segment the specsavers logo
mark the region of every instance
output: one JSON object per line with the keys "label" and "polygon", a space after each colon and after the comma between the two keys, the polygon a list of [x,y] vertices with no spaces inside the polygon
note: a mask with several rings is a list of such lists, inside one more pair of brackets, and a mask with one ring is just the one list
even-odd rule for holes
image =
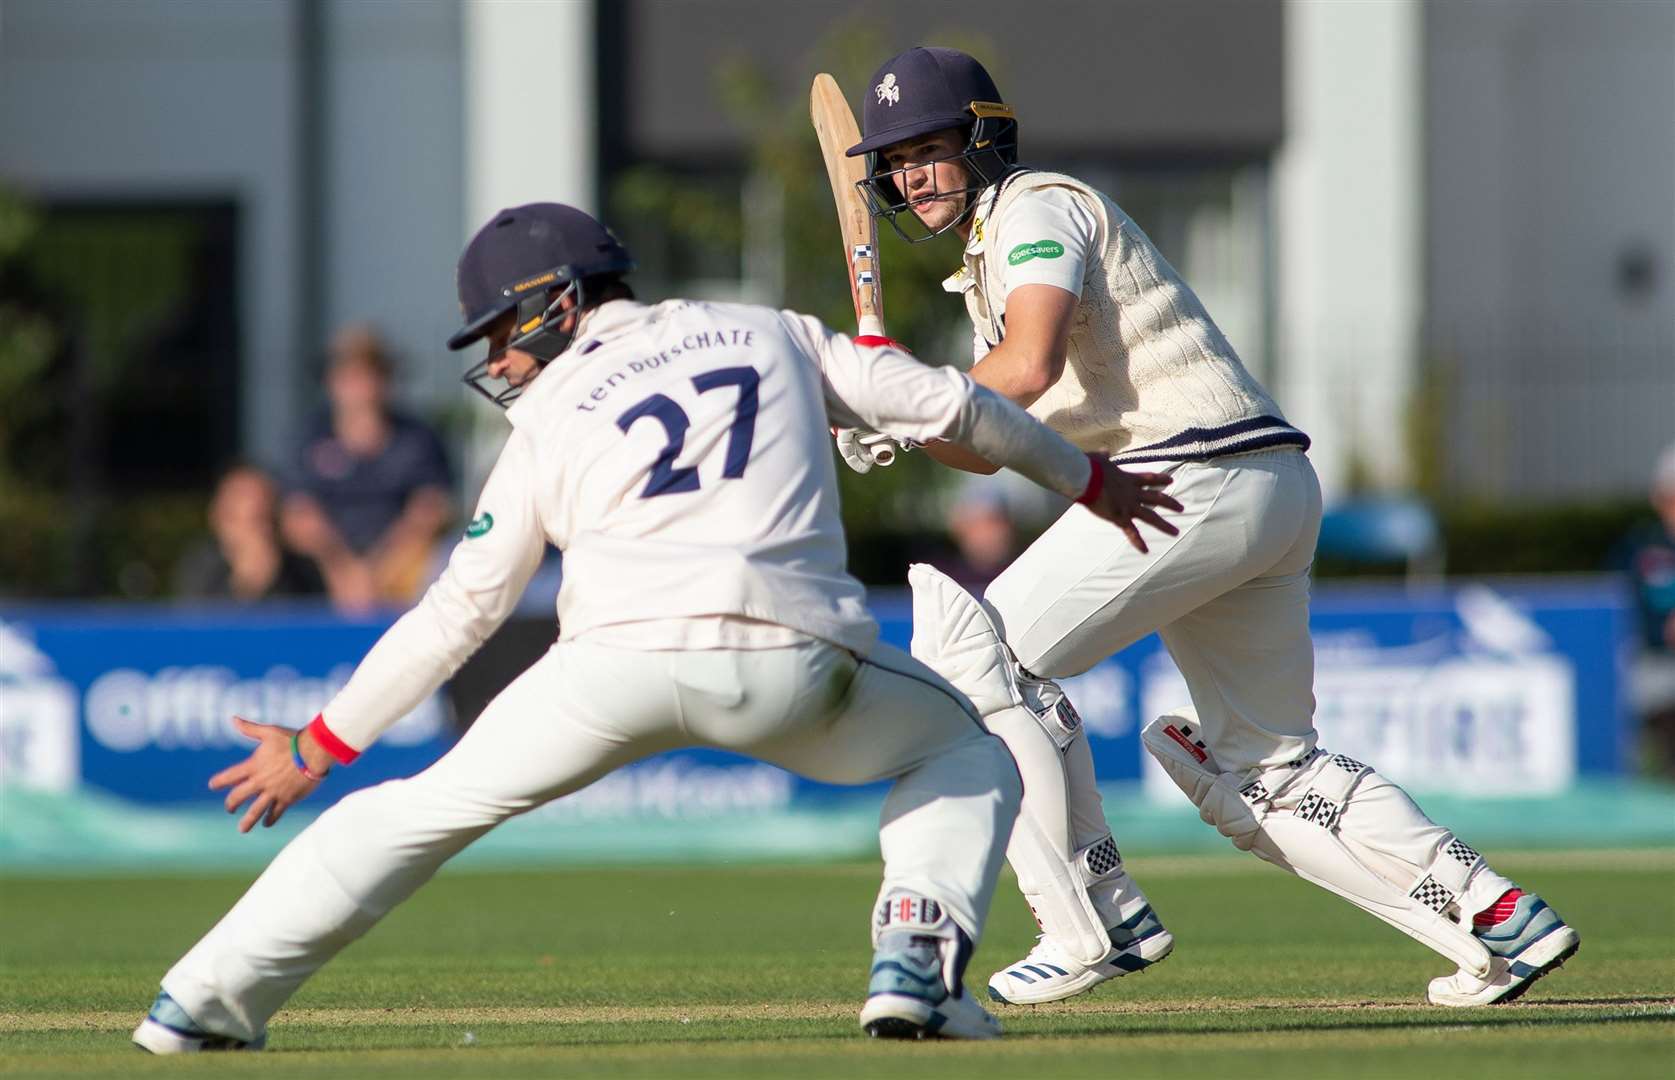
{"label": "specsavers logo", "polygon": [[1031,243],[1020,244],[1010,251],[1007,258],[1009,265],[1015,266],[1035,258],[1052,259],[1060,258],[1064,253],[1064,247],[1056,241],[1042,240]]}
{"label": "specsavers logo", "polygon": [[487,533],[492,529],[494,522],[493,515],[485,511],[468,524],[465,533],[466,537],[472,539],[478,538]]}

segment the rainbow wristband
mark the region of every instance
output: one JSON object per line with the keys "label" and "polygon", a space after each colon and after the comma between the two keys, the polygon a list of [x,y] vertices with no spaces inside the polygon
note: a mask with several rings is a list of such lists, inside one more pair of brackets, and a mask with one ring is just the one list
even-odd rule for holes
{"label": "rainbow wristband", "polygon": [[299,772],[312,782],[320,782],[325,778],[323,774],[317,774],[311,770],[300,752],[299,743],[300,731],[294,733],[290,741],[290,746],[294,764]]}

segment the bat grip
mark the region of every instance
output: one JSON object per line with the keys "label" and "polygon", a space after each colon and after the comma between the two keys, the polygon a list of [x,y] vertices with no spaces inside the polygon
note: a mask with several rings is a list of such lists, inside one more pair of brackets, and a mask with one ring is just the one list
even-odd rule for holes
{"label": "bat grip", "polygon": [[868,314],[859,316],[858,321],[859,336],[866,336],[887,337],[881,318],[875,315]]}

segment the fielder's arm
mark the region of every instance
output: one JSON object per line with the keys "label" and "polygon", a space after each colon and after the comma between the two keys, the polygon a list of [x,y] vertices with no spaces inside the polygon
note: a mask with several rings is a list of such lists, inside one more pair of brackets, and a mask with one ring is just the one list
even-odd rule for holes
{"label": "fielder's arm", "polygon": [[349,764],[392,723],[421,703],[463,664],[511,613],[541,559],[546,539],[537,515],[530,478],[537,475],[533,448],[528,437],[515,428],[483,489],[473,526],[456,546],[445,571],[414,608],[407,612],[383,635],[357,667],[349,681],[307,729],[308,738],[324,747],[338,763]]}

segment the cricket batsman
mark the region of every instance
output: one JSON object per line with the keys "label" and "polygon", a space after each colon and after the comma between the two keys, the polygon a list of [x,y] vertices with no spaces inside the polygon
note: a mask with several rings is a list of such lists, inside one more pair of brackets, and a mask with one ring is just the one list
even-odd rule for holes
{"label": "cricket batsman", "polygon": [[[565,552],[557,644],[492,701],[455,747],[424,773],[347,795],[289,843],[228,914],[171,969],[133,1041],[156,1054],[262,1047],[270,1018],[311,974],[427,881],[444,862],[500,822],[572,792],[641,757],[686,745],[737,750],[822,782],[856,785],[893,777],[880,822],[884,875],[872,922],[874,957],[861,1026],[874,1036],[992,1038],[1000,1028],[960,983],[982,929],[1021,790],[1005,745],[980,726],[974,706],[924,664],[880,642],[860,584],[848,575],[828,427],[834,424],[912,439],[946,439],[1080,501],[1094,517],[1171,532],[1156,510],[1177,508],[1163,475],[1129,472],[1077,449],[1000,395],[885,345],[852,340],[803,315],[751,306],[683,301],[641,305],[627,284],[631,255],[603,225],[572,207],[541,203],[501,211],[474,236],[458,263],[463,326],[448,342],[455,350],[486,339],[488,350],[465,380],[504,407],[512,430],[443,576],[372,648],[342,690],[302,732],[239,720],[255,751],[211,780],[245,829],[275,820],[370,748],[384,730],[436,690],[510,613],[550,542]],[[921,650],[958,655],[966,643],[954,630]]]}
{"label": "cricket batsman", "polygon": [[[1018,404],[1088,453],[1171,475],[1178,533],[1127,542],[1082,507],[1072,507],[988,587],[980,608],[929,567],[914,567],[916,646],[926,617],[989,629],[990,663],[955,666],[913,649],[982,708],[985,724],[1011,748],[1024,781],[1024,802],[1006,854],[1043,931],[1035,949],[990,978],[990,996],[1009,1004],[1057,1001],[1166,958],[1174,940],[1125,868],[1102,811],[1085,731],[1054,679],[1076,675],[1148,634],[1158,632],[1190,688],[1191,706],[1149,723],[1142,742],[1210,823],[1241,849],[1323,887],[1428,945],[1459,968],[1428,985],[1432,1004],[1468,1007],[1512,1000],[1577,950],[1579,937],[1547,904],[1491,869],[1479,853],[1422,813],[1409,796],[1366,764],[1321,747],[1313,723],[1313,651],[1308,629],[1309,575],[1321,517],[1321,490],[1305,452],[1309,444],[1246,369],[1190,288],[1111,198],[1070,176],[1033,170],[1017,163],[1018,123],[987,72],[972,56],[947,48],[913,48],[885,62],[865,91],[862,141],[847,152],[868,157],[867,195],[874,213],[912,243],[950,232],[963,242],[963,266],[943,284],[962,298],[974,330],[973,381]],[[991,473],[997,464],[962,446],[931,440],[926,452],[955,468]],[[838,440],[851,467],[870,469],[868,446],[895,436],[847,431]]]}

